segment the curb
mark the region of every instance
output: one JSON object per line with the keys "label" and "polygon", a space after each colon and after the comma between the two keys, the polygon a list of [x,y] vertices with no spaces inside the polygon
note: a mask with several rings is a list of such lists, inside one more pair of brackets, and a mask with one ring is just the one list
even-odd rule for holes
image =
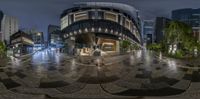
{"label": "curb", "polygon": [[18,58],[22,58],[33,55],[34,54],[40,51],[44,50],[43,48],[42,50],[38,50],[32,53],[23,55],[18,57],[13,55],[13,57]]}

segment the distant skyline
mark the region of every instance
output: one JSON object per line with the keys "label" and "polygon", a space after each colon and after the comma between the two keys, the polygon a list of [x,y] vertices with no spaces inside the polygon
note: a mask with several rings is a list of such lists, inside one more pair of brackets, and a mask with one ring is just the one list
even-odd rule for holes
{"label": "distant skyline", "polygon": [[[157,16],[161,16],[170,18],[171,12],[173,10],[183,8],[200,8],[200,0],[0,0],[0,10],[2,10],[5,14],[17,17],[19,20],[19,24],[20,28],[30,28],[34,27],[39,31],[43,32],[46,34],[47,32],[47,28],[49,24],[58,25],[60,25],[60,15],[64,10],[73,6],[73,3],[78,2],[85,2],[89,1],[96,2],[116,2],[128,4],[134,7],[139,10],[141,18],[144,19],[153,19]],[[46,40],[46,35],[45,37]]]}

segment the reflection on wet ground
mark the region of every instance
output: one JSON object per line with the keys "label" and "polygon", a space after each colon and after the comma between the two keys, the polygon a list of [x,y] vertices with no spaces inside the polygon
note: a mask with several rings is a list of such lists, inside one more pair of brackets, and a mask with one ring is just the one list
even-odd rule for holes
{"label": "reflection on wet ground", "polygon": [[162,56],[162,53],[157,53],[149,51],[142,50],[133,52],[129,54],[123,55],[118,55],[110,57],[70,57],[65,54],[61,53],[57,53],[53,51],[48,50],[44,50],[36,53],[30,57],[26,57],[21,59],[11,58],[11,60],[6,67],[0,68],[0,99],[11,99],[15,97],[17,99],[25,99],[29,98],[38,99],[50,99],[83,98],[142,98],[140,96],[147,98],[152,98],[148,96],[161,96],[156,98],[176,98],[174,99],[181,98],[179,99],[188,98],[195,98],[199,96],[198,92],[200,88],[199,84],[200,80],[200,70],[198,61],[195,61],[197,63],[193,63],[194,61],[182,61],[169,58]]}

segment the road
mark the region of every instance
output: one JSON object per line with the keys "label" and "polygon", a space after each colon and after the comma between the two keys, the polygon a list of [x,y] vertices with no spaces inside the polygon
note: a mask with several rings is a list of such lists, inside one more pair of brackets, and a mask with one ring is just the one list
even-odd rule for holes
{"label": "road", "polygon": [[183,61],[165,57],[161,55],[163,54],[144,50],[137,51],[124,55],[118,55],[110,57],[72,57],[62,53],[58,53],[54,51],[50,50],[44,50],[36,53],[31,56],[29,56],[19,59],[12,57],[8,64],[4,67],[0,67],[0,99],[28,99],[26,98],[35,99],[48,99],[85,98],[126,98],[137,99],[141,98],[148,99],[178,99],[176,98],[185,99],[197,99],[200,95],[200,73],[199,75],[200,67],[200,63],[197,61]]}

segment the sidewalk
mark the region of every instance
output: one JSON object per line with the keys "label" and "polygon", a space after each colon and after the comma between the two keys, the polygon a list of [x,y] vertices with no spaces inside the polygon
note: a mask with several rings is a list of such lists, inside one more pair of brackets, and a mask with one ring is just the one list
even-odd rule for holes
{"label": "sidewalk", "polygon": [[24,58],[32,55],[40,51],[44,50],[43,48],[42,50],[38,50],[33,52],[33,53],[26,54],[21,56],[14,56],[13,54],[13,57],[18,58]]}
{"label": "sidewalk", "polygon": [[3,57],[1,58],[0,56],[0,67],[4,67],[7,63],[9,59],[7,57]]}

